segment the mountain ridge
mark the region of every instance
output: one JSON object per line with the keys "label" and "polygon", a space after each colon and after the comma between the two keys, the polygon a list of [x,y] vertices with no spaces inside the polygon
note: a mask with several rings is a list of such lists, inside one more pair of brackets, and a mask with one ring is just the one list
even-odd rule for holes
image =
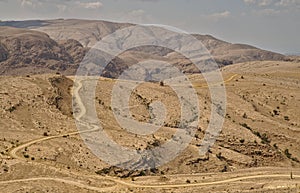
{"label": "mountain ridge", "polygon": [[[0,27],[1,31],[0,38],[0,74],[7,75],[30,73],[59,72],[66,74],[74,74],[80,63],[89,49],[104,37],[120,29],[135,25],[128,23],[116,23],[108,21],[96,20],[60,19],[54,20],[38,20],[16,21],[4,21],[0,22]],[[286,60],[288,56],[260,49],[250,45],[242,44],[235,44],[220,40],[210,35],[191,34],[196,38],[202,42],[215,60],[220,66],[224,66],[236,63],[246,62],[260,60]],[[137,49],[133,52],[122,54],[120,62],[112,62],[115,66],[110,68],[119,72],[106,72],[107,76],[114,77],[120,74],[120,70],[129,67],[128,61],[133,61],[138,62],[142,59],[137,55],[148,55],[148,59],[159,57],[167,58],[169,56],[174,56],[173,51],[152,46],[145,48]],[[178,56],[170,59],[172,64],[176,64],[183,71],[189,73],[197,73],[198,71],[190,65],[190,61],[177,60]],[[115,67],[119,65],[124,67]]]}

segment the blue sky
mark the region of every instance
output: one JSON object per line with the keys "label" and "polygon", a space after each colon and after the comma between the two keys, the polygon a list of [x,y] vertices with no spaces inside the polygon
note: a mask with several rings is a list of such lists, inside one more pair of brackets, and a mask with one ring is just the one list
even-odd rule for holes
{"label": "blue sky", "polygon": [[300,0],[0,0],[0,20],[50,19],[53,18],[72,18],[95,19],[123,22],[142,23],[154,23],[174,26],[191,33],[209,34],[221,39],[231,42],[238,43],[247,43],[261,48],[284,53],[300,53]]}

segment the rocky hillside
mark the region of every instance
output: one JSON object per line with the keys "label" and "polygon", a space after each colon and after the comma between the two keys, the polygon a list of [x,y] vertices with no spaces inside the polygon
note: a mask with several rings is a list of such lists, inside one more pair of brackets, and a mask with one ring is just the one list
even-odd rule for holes
{"label": "rocky hillside", "polygon": [[283,60],[286,58],[284,55],[260,49],[249,45],[241,44],[234,44],[217,39],[209,35],[201,35],[195,34],[197,35],[194,35],[197,39],[201,41],[210,52],[217,62],[226,65],[234,63],[238,63],[252,61],[277,60]]}
{"label": "rocky hillside", "polygon": [[9,27],[0,27],[0,59],[1,65],[0,70],[0,74],[8,74],[15,75],[13,74],[37,73],[60,72],[72,72],[81,60],[85,53],[86,48],[84,48],[77,40],[70,40],[59,43],[52,39],[46,34],[44,33],[26,29],[21,29]]}
{"label": "rocky hillside", "polygon": [[[119,29],[133,25],[129,24],[114,23],[105,21],[81,20],[70,19],[68,20],[58,19],[60,20],[43,20],[21,21],[14,21],[0,22],[0,74],[10,75],[17,74],[45,73],[54,72],[61,72],[65,74],[74,74],[78,66],[84,57],[88,49],[105,36]],[[240,44],[234,44],[219,40],[209,35],[202,35],[194,34],[195,37],[201,41],[210,52],[218,64],[222,66],[236,63],[261,60],[285,60],[286,56],[276,53],[259,49],[252,46]],[[161,59],[169,62],[183,70],[185,72],[194,73],[199,71],[189,61],[182,58],[170,50],[150,46],[128,51],[111,63],[105,71],[105,76],[111,77],[115,77],[133,62],[138,62],[145,59]]]}
{"label": "rocky hillside", "polygon": [[[37,25],[34,29],[44,32],[50,35],[53,39],[58,40],[64,40],[70,38],[75,39],[85,46],[91,47],[105,36],[121,28],[127,27],[133,24],[125,24],[115,23],[104,21],[71,20],[52,20],[50,21],[44,21],[43,24]],[[249,45],[239,44],[232,44],[218,39],[212,36],[208,35],[203,35],[195,34],[194,36],[201,41],[204,45],[211,53],[213,55],[217,62],[225,65],[233,63],[237,63],[242,62],[260,60],[283,60],[284,56],[280,54],[275,53],[259,49],[255,47]],[[22,24],[18,24],[19,26]]]}
{"label": "rocky hillside", "polygon": [[[73,82],[66,77],[59,75],[37,75],[26,77],[0,77],[1,90],[0,95],[0,171],[3,180],[24,178],[42,174],[44,176],[50,175],[50,171],[55,167],[54,178],[59,175],[58,171],[65,169],[71,172],[82,174],[85,178],[90,179],[90,175],[97,174],[123,177],[141,175],[157,175],[207,173],[217,172],[219,176],[224,172],[236,171],[247,168],[251,169],[263,167],[270,167],[277,172],[273,167],[282,167],[289,168],[286,172],[287,176],[291,170],[300,166],[299,130],[300,126],[300,103],[300,87],[299,83],[300,63],[290,62],[249,62],[225,67],[222,72],[226,82],[227,108],[223,129],[216,142],[205,156],[199,156],[199,149],[209,124],[211,109],[210,91],[205,86],[205,82],[200,75],[191,75],[199,100],[199,105],[201,113],[197,130],[189,146],[172,161],[154,170],[141,171],[133,173],[110,166],[93,154],[79,135],[67,135],[77,131],[74,119],[72,115],[72,96],[70,92]],[[137,135],[126,130],[117,122],[112,105],[112,91],[115,85],[115,81],[110,79],[100,79],[95,94],[95,103],[96,111],[104,130],[112,140],[124,147],[136,150],[152,149],[169,141],[177,130],[181,112],[178,96],[169,86],[161,86],[157,83],[147,83],[139,85],[130,96],[130,111],[134,120],[144,123],[148,123],[150,118],[149,105],[152,101],[160,101],[166,109],[166,115],[162,127],[152,135]],[[33,140],[56,135],[60,137],[33,144],[19,150],[17,154],[30,162],[21,161],[11,158],[9,152],[12,148]],[[33,168],[38,167],[31,162],[36,162],[45,165],[45,169],[35,173],[29,169],[24,168],[22,164],[27,164]],[[2,156],[4,161],[1,166]]]}

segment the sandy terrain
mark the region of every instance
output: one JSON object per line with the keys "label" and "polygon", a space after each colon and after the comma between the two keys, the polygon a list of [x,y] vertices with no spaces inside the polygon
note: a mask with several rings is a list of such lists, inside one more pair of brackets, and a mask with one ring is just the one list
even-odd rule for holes
{"label": "sandy terrain", "polygon": [[[227,107],[225,123],[221,134],[205,158],[198,155],[198,148],[209,122],[211,105],[209,91],[201,75],[191,75],[190,77],[197,92],[201,109],[201,117],[196,135],[186,150],[171,162],[158,168],[154,171],[138,171],[128,176],[128,172],[111,166],[96,157],[87,147],[81,138],[76,126],[71,110],[72,98],[72,77],[67,78],[59,75],[43,75],[16,77],[0,77],[1,88],[0,95],[0,186],[2,192],[299,192],[300,176],[300,156],[299,141],[300,121],[299,117],[300,111],[300,63],[292,62],[273,62],[264,61],[243,63],[225,67],[222,71],[227,93]],[[149,121],[148,102],[158,100],[164,103],[168,111],[164,126],[151,136],[139,136],[127,132],[119,126],[114,118],[111,107],[111,91],[116,81],[108,79],[101,79],[98,84],[95,99],[98,116],[109,136],[121,145],[134,149],[153,148],[157,143],[161,144],[175,132],[179,117],[178,100],[173,90],[166,86],[161,86],[157,83],[146,83],[137,87],[130,100],[130,110],[135,119],[141,122]],[[94,128],[85,132],[91,133],[98,132]]]}

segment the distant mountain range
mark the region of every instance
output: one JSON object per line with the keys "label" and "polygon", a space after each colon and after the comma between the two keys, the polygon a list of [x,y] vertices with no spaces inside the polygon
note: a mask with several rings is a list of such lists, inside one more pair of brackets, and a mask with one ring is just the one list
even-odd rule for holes
{"label": "distant mountain range", "polygon": [[[8,21],[0,22],[0,74],[5,75],[14,75],[38,73],[46,73],[59,72],[67,74],[74,74],[80,63],[89,49],[97,42],[105,36],[114,32],[119,29],[135,25],[127,23],[116,23],[104,21],[68,19],[69,20],[59,19],[57,20],[42,20],[20,21]],[[286,60],[288,56],[260,49],[249,45],[241,44],[233,44],[215,38],[209,35],[192,34],[204,44],[219,65],[229,65],[235,63],[260,60]],[[110,63],[104,73],[105,76],[112,77],[116,77],[123,70],[133,63],[147,58],[156,57],[156,59],[161,59],[166,60],[182,69],[184,72],[193,73],[199,71],[187,60],[179,57],[174,51],[150,47],[146,48],[140,48],[124,53]]]}

